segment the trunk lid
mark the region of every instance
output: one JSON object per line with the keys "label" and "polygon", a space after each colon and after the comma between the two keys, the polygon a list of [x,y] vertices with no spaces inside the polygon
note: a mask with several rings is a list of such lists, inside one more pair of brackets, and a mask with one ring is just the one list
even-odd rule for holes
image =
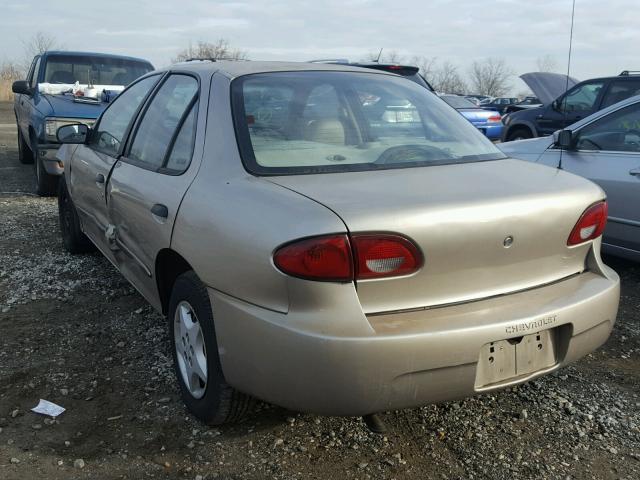
{"label": "trunk lid", "polygon": [[[423,252],[425,259],[424,267],[412,276],[357,282],[358,296],[366,314],[427,307],[474,300],[521,290],[549,283],[583,271],[590,243],[571,248],[565,245],[570,232],[586,208],[604,197],[604,192],[593,183],[571,174],[544,166],[512,159],[494,161],[378,171],[272,177],[268,180],[317,201],[333,211],[341,218],[350,232],[396,232],[411,238]],[[505,247],[506,237],[514,238],[510,247]]]}

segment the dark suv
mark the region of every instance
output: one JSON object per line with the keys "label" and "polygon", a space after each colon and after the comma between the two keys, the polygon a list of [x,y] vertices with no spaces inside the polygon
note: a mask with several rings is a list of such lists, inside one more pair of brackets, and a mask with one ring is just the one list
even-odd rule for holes
{"label": "dark suv", "polygon": [[533,92],[545,103],[541,106],[511,113],[503,119],[505,126],[502,136],[502,141],[509,141],[550,135],[588,116],[597,111],[640,93],[640,72],[623,71],[619,76],[591,79],[578,83],[554,100],[552,96],[544,100],[544,92]]}

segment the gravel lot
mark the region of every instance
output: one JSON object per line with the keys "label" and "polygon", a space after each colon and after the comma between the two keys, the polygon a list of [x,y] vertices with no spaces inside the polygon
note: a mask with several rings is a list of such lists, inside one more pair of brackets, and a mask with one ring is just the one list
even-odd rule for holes
{"label": "gravel lot", "polygon": [[[71,256],[63,252],[59,238],[56,200],[32,197],[32,167],[18,164],[12,104],[0,104],[0,425],[0,479],[132,478],[251,479],[273,478],[506,479],[517,478],[640,479],[640,265],[611,258],[606,260],[623,276],[622,304],[612,339],[596,353],[552,376],[495,394],[476,397],[465,401],[383,414],[390,431],[384,436],[371,434],[358,418],[328,418],[294,413],[265,404],[243,423],[213,429],[199,424],[182,407],[175,384],[164,322],[104,258],[98,255]],[[56,421],[29,412],[42,397],[68,408]]]}

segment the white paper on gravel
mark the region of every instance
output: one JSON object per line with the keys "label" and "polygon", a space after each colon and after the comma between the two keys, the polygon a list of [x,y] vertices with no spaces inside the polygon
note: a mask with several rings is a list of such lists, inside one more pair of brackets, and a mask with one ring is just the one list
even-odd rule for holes
{"label": "white paper on gravel", "polygon": [[39,404],[35,407],[30,410],[36,413],[41,414],[53,417],[56,417],[63,413],[66,409],[58,405],[53,403],[46,400],[40,399]]}

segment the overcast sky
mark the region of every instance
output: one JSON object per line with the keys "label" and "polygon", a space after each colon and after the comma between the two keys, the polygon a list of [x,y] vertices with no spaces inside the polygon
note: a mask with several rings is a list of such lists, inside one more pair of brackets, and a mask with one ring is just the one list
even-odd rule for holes
{"label": "overcast sky", "polygon": [[[572,0],[326,0],[311,2],[288,0],[248,1],[183,0],[146,0],[70,1],[3,0],[3,14],[0,20],[0,60],[22,59],[24,42],[39,29],[53,36],[67,49],[120,53],[147,58],[157,66],[166,66],[178,51],[199,40],[213,41],[224,37],[233,45],[247,51],[251,59],[274,59],[301,60],[319,58],[346,58],[357,60],[383,47],[388,51],[396,51],[410,57],[414,55],[433,57],[457,64],[464,77],[471,61],[491,56],[504,58],[517,74],[536,70],[536,58],[551,54],[559,66],[566,67]],[[638,0],[577,0],[572,75],[581,80],[596,76],[616,74],[625,69],[640,69],[638,14],[640,7]],[[521,80],[513,79],[513,91],[523,90]]]}

